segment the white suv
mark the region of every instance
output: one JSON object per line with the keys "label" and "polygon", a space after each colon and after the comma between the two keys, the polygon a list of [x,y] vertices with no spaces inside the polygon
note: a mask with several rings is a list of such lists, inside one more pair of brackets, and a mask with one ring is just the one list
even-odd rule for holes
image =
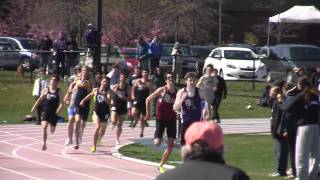
{"label": "white suv", "polygon": [[219,71],[219,75],[223,77],[226,80],[251,80],[254,76],[256,80],[261,81],[265,80],[267,73],[267,69],[264,64],[260,61],[255,53],[251,50],[247,48],[231,47],[218,47],[220,48],[213,49],[205,61],[204,68],[209,64],[211,64]]}

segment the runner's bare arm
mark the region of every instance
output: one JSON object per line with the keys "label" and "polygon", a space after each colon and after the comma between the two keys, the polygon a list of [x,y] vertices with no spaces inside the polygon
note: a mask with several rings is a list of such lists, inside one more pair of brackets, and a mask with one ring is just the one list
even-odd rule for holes
{"label": "runner's bare arm", "polygon": [[31,110],[31,113],[33,113],[38,106],[44,99],[47,94],[48,91],[47,88],[42,91],[40,96],[34,104]]}
{"label": "runner's bare arm", "polygon": [[[61,101],[57,109],[56,114],[59,114],[62,108],[64,103],[62,102]],[[62,92],[60,90],[59,92],[59,98],[60,100],[62,96]]]}
{"label": "runner's bare arm", "polygon": [[91,93],[90,93],[85,97],[81,100],[80,105],[81,106],[83,106],[85,102],[89,100],[91,98],[97,93],[98,89],[96,88],[94,88]]}
{"label": "runner's bare arm", "polygon": [[157,97],[161,96],[162,92],[163,94],[164,89],[165,88],[161,87],[159,88],[154,92],[147,97],[146,102],[146,113],[145,120],[149,120],[150,118],[150,105],[152,100]]}
{"label": "runner's bare arm", "polygon": [[175,101],[173,106],[173,110],[177,112],[181,111],[181,108],[182,104],[187,96],[187,92],[184,92],[184,89],[180,89],[178,92],[176,97],[177,97]]}

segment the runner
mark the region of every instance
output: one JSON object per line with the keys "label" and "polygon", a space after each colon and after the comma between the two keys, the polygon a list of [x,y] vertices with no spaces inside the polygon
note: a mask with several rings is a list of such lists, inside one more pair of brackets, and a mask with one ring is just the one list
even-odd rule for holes
{"label": "runner", "polygon": [[181,114],[182,119],[181,130],[181,145],[185,145],[184,135],[186,130],[192,123],[203,120],[208,120],[208,106],[206,102],[208,102],[207,97],[206,99],[205,95],[202,90],[196,87],[196,74],[192,72],[188,72],[185,76],[186,86],[185,88],[179,90],[176,97],[177,97],[174,104],[173,109],[177,112],[181,111],[182,115]]}
{"label": "runner", "polygon": [[43,132],[42,130],[43,138],[43,142],[42,149],[44,152],[47,148],[46,142],[47,140],[47,129],[50,124],[50,130],[51,134],[54,133],[57,123],[57,115],[60,111],[62,108],[62,102],[60,105],[59,102],[62,96],[60,90],[57,86],[59,81],[59,76],[57,75],[53,75],[50,80],[50,82],[49,87],[43,90],[40,97],[38,99],[33,106],[31,110],[32,114],[34,112],[38,105],[42,103],[43,101],[43,111],[42,109],[43,116],[42,123],[41,121]]}
{"label": "runner", "polygon": [[154,92],[149,96],[147,97],[146,102],[146,112],[145,121],[149,120],[151,116],[150,109],[150,105],[153,99],[159,98],[156,107],[157,111],[156,118],[156,128],[154,138],[154,144],[158,146],[161,144],[163,132],[166,129],[168,139],[167,142],[167,147],[162,156],[160,161],[159,170],[162,174],[165,170],[163,165],[171,154],[174,146],[174,142],[176,138],[177,125],[176,124],[176,114],[173,110],[173,106],[176,96],[176,90],[174,86],[174,78],[173,73],[166,73],[166,86],[160,87]]}
{"label": "runner", "polygon": [[116,138],[116,145],[120,145],[120,136],[122,132],[122,127],[123,121],[127,112],[127,102],[131,100],[129,99],[128,94],[128,84],[126,81],[126,75],[123,71],[120,74],[120,79],[119,84],[116,84],[112,86],[113,93],[112,97],[111,106],[111,116],[112,124],[117,125]]}
{"label": "runner", "polygon": [[143,134],[145,122],[146,109],[145,102],[146,99],[152,90],[153,89],[151,83],[148,78],[148,71],[147,69],[143,69],[142,72],[142,78],[136,80],[131,90],[131,95],[133,102],[133,114],[135,118],[141,122],[141,130],[140,137],[143,137]]}
{"label": "runner", "polygon": [[[129,92],[131,92],[132,88],[132,87],[134,84],[136,80],[141,78],[141,70],[138,66],[134,66],[134,71],[132,75],[130,76],[129,76],[128,80],[128,84],[130,89]],[[135,128],[134,127],[134,122],[133,122],[134,120],[132,110],[133,109],[132,106],[132,102],[130,101],[129,100],[127,104],[128,114],[128,119],[130,119],[130,122],[129,127]],[[130,96],[131,98],[131,93]]]}
{"label": "runner", "polygon": [[75,131],[76,139],[76,143],[74,147],[75,149],[79,149],[79,143],[80,143],[82,139],[82,135],[85,127],[89,112],[90,101],[86,101],[85,105],[80,106],[80,104],[81,100],[87,96],[90,91],[91,87],[91,83],[88,80],[88,73],[89,69],[87,66],[83,66],[85,67],[82,67],[81,75],[80,79],[76,81],[75,85],[72,90],[73,91],[77,91],[76,93],[74,102],[75,114],[76,127]]}
{"label": "runner", "polygon": [[[206,66],[205,73],[199,80],[197,84],[197,87],[201,88],[205,94],[208,98],[208,102],[206,102],[210,105],[212,104],[214,99],[217,83],[217,78],[214,76],[212,76],[213,70],[213,66],[214,65],[210,64]],[[209,111],[209,119],[211,119],[212,118],[213,106],[210,106]]]}
{"label": "runner", "polygon": [[75,120],[75,112],[74,103],[75,97],[77,93],[77,89],[75,87],[73,90],[73,88],[78,80],[80,79],[81,73],[81,68],[80,66],[76,66],[75,69],[75,75],[72,75],[69,79],[70,84],[68,88],[68,90],[64,98],[64,103],[68,105],[68,137],[66,141],[65,140],[65,145],[67,146],[73,143],[74,122]]}
{"label": "runner", "polygon": [[90,149],[92,153],[96,152],[97,143],[100,138],[105,134],[105,132],[107,125],[107,121],[109,117],[110,113],[109,104],[110,104],[111,96],[109,91],[108,93],[108,88],[110,81],[108,77],[103,77],[101,81],[100,85],[98,88],[94,88],[91,93],[88,94],[80,103],[80,107],[85,107],[87,102],[94,96],[95,98],[95,105],[92,117],[94,123],[95,122],[96,123],[96,127],[94,133],[93,141],[93,145]]}

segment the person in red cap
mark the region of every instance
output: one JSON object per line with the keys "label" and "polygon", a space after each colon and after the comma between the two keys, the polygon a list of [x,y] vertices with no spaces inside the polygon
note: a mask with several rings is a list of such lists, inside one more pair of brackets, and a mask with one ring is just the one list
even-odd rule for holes
{"label": "person in red cap", "polygon": [[208,179],[223,180],[249,180],[249,178],[244,171],[234,167],[225,164],[223,157],[224,140],[223,133],[221,127],[217,124],[212,122],[204,121],[199,122],[194,122],[187,130],[185,134],[185,144],[182,148],[181,153],[184,163],[181,165],[160,175],[155,179],[160,180],[178,180],[176,179],[193,180],[195,179],[200,180]]}

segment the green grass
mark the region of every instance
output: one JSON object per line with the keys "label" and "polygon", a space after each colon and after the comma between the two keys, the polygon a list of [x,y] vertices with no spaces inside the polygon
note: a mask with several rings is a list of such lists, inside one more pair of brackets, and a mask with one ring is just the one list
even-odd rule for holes
{"label": "green grass", "polygon": [[[253,180],[276,180],[281,178],[268,177],[267,175],[274,171],[275,165],[276,167],[276,162],[274,157],[273,144],[271,136],[263,135],[225,135],[225,152],[224,156],[227,164],[243,169],[250,177]],[[133,144],[121,148],[119,152],[127,156],[155,162],[159,162],[162,154],[162,152],[153,150],[152,148],[148,147],[138,144]],[[179,152],[176,150],[171,156],[168,162],[173,161],[181,161]]]}
{"label": "green grass", "polygon": [[[34,102],[32,95],[33,84],[31,83],[29,78],[15,77],[15,71],[8,71],[0,70],[0,124],[11,123],[23,123],[24,115],[30,114],[30,110]],[[263,82],[257,82],[255,90],[252,90],[252,82],[244,81],[239,82],[231,81],[227,81],[228,91],[228,96],[226,100],[223,100],[220,109],[220,115],[222,118],[257,118],[266,117],[270,116],[270,112],[268,108],[263,108],[255,105],[255,102],[262,93],[262,90],[266,84]],[[245,107],[247,102],[252,102],[255,106],[254,110],[246,110]],[[59,86],[65,93],[66,86],[61,82]],[[67,116],[66,111],[66,107],[61,115],[65,117]]]}

